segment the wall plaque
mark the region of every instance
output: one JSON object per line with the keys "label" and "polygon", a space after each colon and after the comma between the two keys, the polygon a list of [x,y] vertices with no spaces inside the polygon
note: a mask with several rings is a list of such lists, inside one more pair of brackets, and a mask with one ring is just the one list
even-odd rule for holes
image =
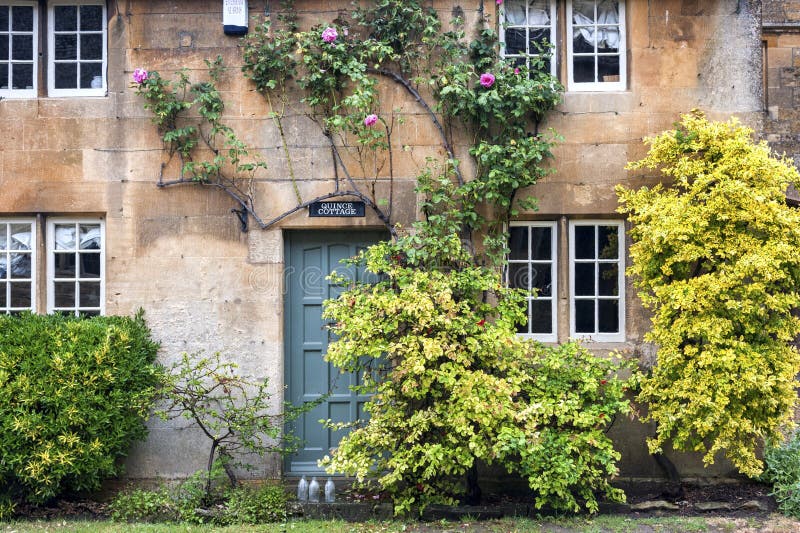
{"label": "wall plaque", "polygon": [[365,217],[365,203],[362,201],[352,201],[338,202],[333,201],[329,202],[315,202],[309,205],[309,217]]}

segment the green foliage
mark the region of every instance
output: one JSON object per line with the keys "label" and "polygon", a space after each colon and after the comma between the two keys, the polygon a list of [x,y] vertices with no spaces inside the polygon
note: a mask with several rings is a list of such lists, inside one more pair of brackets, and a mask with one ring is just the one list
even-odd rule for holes
{"label": "green foliage", "polygon": [[[381,282],[353,286],[339,298],[327,302],[324,316],[334,321],[332,329],[339,339],[330,345],[326,358],[342,369],[364,373],[358,392],[375,394],[365,408],[370,413],[370,421],[346,435],[331,457],[324,461],[329,471],[341,472],[364,480],[372,475],[393,497],[397,514],[437,503],[453,504],[463,491],[462,478],[477,461],[500,464],[526,477],[536,493],[536,506],[576,511],[583,505],[590,511],[597,511],[596,492],[616,501],[625,497],[607,483],[619,458],[603,431],[612,417],[628,408],[619,383],[613,375],[618,365],[595,357],[575,344],[551,349],[516,337],[516,324],[523,321],[524,292],[505,288],[496,269],[471,265],[471,257],[454,235],[436,251],[440,268],[420,269],[419,258],[407,256],[407,242],[375,244],[360,257],[368,271],[380,276]],[[433,258],[426,256],[423,264],[432,264]]]}
{"label": "green foliage", "polygon": [[123,468],[118,460],[126,455],[132,442],[142,439],[146,436],[145,421],[160,383],[160,369],[154,364],[158,347],[152,340],[141,313],[134,318],[116,317],[75,318],[58,315],[47,316],[24,314],[16,316],[0,315],[0,471],[0,491],[37,504],[69,491],[97,489],[105,478],[119,475]]}
{"label": "green foliage", "polygon": [[10,498],[6,496],[0,496],[0,522],[2,522],[10,519],[14,516],[16,509],[16,503]]}
{"label": "green foliage", "polygon": [[763,467],[755,452],[762,439],[778,440],[780,427],[789,421],[797,398],[795,377],[800,369],[800,354],[789,344],[800,332],[800,320],[791,314],[800,304],[800,212],[785,205],[785,191],[790,183],[797,185],[800,179],[789,161],[772,157],[765,143],[752,143],[751,131],[735,122],[709,122],[698,112],[684,116],[674,131],[668,131],[648,140],[649,155],[629,168],[659,169],[675,183],[636,190],[618,189],[622,213],[628,214],[633,225],[630,274],[634,275],[641,300],[653,313],[648,340],[658,345],[658,363],[643,380],[639,400],[649,405],[648,418],[658,423],[656,437],[648,443],[654,453],[668,440],[677,449],[705,452],[704,462],[713,463],[715,454],[722,450],[741,472],[756,477]]}
{"label": "green foliage", "polygon": [[287,515],[287,505],[288,497],[283,487],[274,485],[268,485],[257,488],[247,487],[238,487],[228,492],[225,512],[221,521],[227,524],[255,524],[286,521]]}
{"label": "green foliage", "polygon": [[775,498],[781,512],[785,515],[800,518],[800,432],[795,431],[787,438],[778,442],[780,444],[768,443],[764,451],[764,460],[766,467],[762,479],[774,485],[771,495]]}
{"label": "green foliage", "polygon": [[[185,70],[179,71],[177,80],[173,82],[166,80],[156,71],[149,72],[144,80],[136,85],[136,93],[145,99],[145,108],[153,112],[153,121],[157,126],[170,155],[177,153],[181,159],[181,178],[204,183],[219,181],[227,170],[231,170],[235,176],[244,173],[252,174],[256,169],[266,167],[264,162],[250,156],[247,146],[237,137],[232,129],[221,121],[225,105],[216,86],[225,67],[219,55],[215,60],[205,60],[211,80],[191,83]],[[186,118],[187,112],[194,109],[199,116],[199,120]]]}
{"label": "green foliage", "polygon": [[134,488],[118,493],[110,504],[111,518],[115,521],[145,521],[149,522],[176,521],[199,524],[207,522],[215,514],[203,512],[209,508],[215,508],[224,503],[230,484],[225,483],[224,467],[220,461],[215,461],[210,474],[212,491],[207,491],[208,472],[200,470],[173,487],[163,486],[156,490]]}
{"label": "green foliage", "polygon": [[155,491],[134,488],[117,494],[109,505],[111,520],[118,522],[157,522],[175,520],[176,514],[168,491],[165,487]]}
{"label": "green foliage", "polygon": [[224,481],[224,471],[222,465],[218,460],[213,467],[214,491],[207,495],[206,488],[207,471],[199,471],[174,487],[163,486],[155,490],[149,490],[134,488],[118,493],[110,504],[111,519],[118,522],[179,522],[196,524],[213,523],[224,525],[253,524],[284,521],[287,515],[287,495],[282,487],[269,485],[257,488],[241,486],[234,487]]}
{"label": "green foliage", "polygon": [[285,454],[294,451],[296,444],[291,435],[282,435],[282,426],[311,408],[314,404],[298,407],[286,404],[282,413],[274,414],[272,396],[268,390],[268,380],[257,381],[238,375],[236,363],[225,361],[218,351],[209,357],[203,357],[199,354],[182,354],[181,358],[170,367],[162,395],[166,403],[156,414],[164,419],[184,418],[195,424],[210,441],[210,446],[205,483],[205,495],[210,498],[215,467],[223,467],[233,486],[237,482],[231,466],[251,468],[250,463],[236,459],[244,454],[254,454],[261,457],[269,453]]}

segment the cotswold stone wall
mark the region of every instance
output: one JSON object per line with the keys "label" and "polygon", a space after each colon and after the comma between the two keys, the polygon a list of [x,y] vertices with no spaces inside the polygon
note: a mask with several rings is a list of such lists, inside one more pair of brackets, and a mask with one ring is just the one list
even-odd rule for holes
{"label": "cotswold stone wall", "polygon": [[[796,166],[800,161],[800,2],[796,1],[765,0],[763,4],[763,24],[762,37],[764,45],[766,93],[764,103],[767,113],[764,120],[762,135],[777,154],[785,154],[795,160]],[[788,197],[795,202],[800,202],[800,194],[795,190],[789,190]]]}
{"label": "cotswold stone wall", "polygon": [[[284,334],[284,229],[381,228],[376,215],[346,219],[309,218],[304,211],[289,217],[270,230],[241,233],[231,200],[217,191],[192,185],[159,189],[155,185],[165,159],[158,133],[130,85],[132,71],[139,66],[168,76],[185,67],[193,80],[205,77],[204,59],[221,55],[229,68],[220,87],[227,104],[224,119],[269,165],[252,183],[256,210],[267,220],[296,205],[297,199],[277,131],[265,100],[240,73],[241,51],[238,38],[223,35],[220,0],[131,0],[108,3],[108,94],[101,98],[49,98],[43,88],[38,98],[0,100],[0,217],[39,216],[42,222],[55,215],[103,217],[106,222],[106,313],[127,315],[142,307],[160,345],[162,361],[169,363],[183,351],[222,351],[232,356],[248,374],[270,378],[277,405],[283,394]],[[654,183],[659,177],[626,173],[624,164],[645,154],[641,138],[671,127],[681,113],[699,107],[716,119],[734,114],[757,126],[764,103],[758,12],[748,1],[720,0],[703,2],[628,0],[626,13],[628,89],[609,93],[565,93],[563,102],[541,126],[555,129],[564,139],[555,150],[554,173],[530,191],[540,199],[540,209],[520,218],[559,221],[560,288],[567,290],[567,221],[572,218],[616,218],[613,185]],[[399,108],[404,120],[394,130],[394,220],[406,226],[418,217],[413,185],[417,167],[429,156],[443,157],[438,135],[421,109],[399,88],[386,82],[380,113]],[[134,478],[183,477],[204,465],[206,449],[204,439],[193,430],[153,420],[148,441],[136,447],[129,461],[129,475]],[[332,189],[335,173],[328,141],[295,100],[283,122],[301,197],[306,200]],[[614,431],[624,448],[623,475],[658,478],[661,474],[647,456],[642,437],[651,430],[639,424],[616,424]],[[648,321],[628,285],[626,343],[591,346],[599,352],[621,349],[639,357],[648,353],[640,342]],[[462,12],[467,30],[482,18],[497,26],[495,2],[435,0],[433,4],[444,21]],[[295,5],[304,27],[334,19],[350,2],[296,0]],[[794,73],[771,74],[770,89],[791,89],[776,113],[790,113],[794,96]],[[566,77],[564,2],[559,0],[556,52],[560,78]],[[682,456],[683,471],[687,476],[729,474],[725,467],[703,471],[697,458]],[[252,16],[273,16],[279,3],[251,0],[248,5]],[[386,197],[389,185],[388,167],[377,160],[376,196]],[[787,69],[794,66],[794,34],[777,41]],[[568,293],[561,292],[559,338],[568,337]],[[268,478],[280,474],[280,460],[269,458],[252,474]],[[469,176],[468,139],[456,137],[456,149]],[[45,308],[44,256],[37,275],[40,311]],[[165,179],[178,177],[174,162],[165,169]],[[797,132],[781,133],[780,142]]]}

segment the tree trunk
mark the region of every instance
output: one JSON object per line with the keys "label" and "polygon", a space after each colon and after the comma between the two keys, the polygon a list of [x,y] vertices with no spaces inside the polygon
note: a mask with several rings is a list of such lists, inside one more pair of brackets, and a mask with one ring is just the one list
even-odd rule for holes
{"label": "tree trunk", "polygon": [[477,460],[473,460],[472,466],[469,469],[466,474],[466,481],[467,489],[464,501],[467,505],[478,505],[481,501],[482,492],[478,484]]}

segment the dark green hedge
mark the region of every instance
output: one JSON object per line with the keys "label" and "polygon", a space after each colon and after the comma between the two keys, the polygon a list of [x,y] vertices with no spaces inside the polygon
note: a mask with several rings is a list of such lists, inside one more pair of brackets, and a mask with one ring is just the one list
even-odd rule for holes
{"label": "dark green hedge", "polygon": [[145,423],[160,382],[161,370],[155,363],[158,345],[151,340],[150,333],[140,312],[136,317],[111,317],[77,318],[58,315],[0,315],[0,494],[36,503],[42,502],[69,491],[97,489],[104,478],[121,474],[120,458],[126,455],[132,442],[146,437]]}

